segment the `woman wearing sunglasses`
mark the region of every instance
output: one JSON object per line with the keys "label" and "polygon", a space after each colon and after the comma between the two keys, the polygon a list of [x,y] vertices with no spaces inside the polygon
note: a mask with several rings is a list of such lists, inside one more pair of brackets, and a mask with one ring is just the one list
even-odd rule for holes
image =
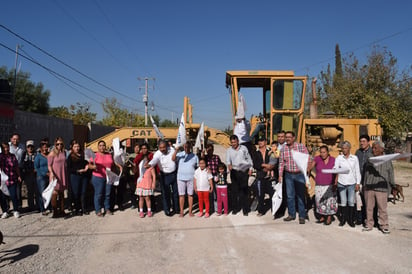
{"label": "woman wearing sunglasses", "polygon": [[64,217],[66,214],[64,211],[64,190],[67,189],[68,184],[67,167],[66,158],[63,139],[60,136],[55,139],[53,150],[48,154],[48,164],[50,183],[55,179],[58,181],[54,189],[51,200],[51,204],[53,209],[53,214],[52,218]]}

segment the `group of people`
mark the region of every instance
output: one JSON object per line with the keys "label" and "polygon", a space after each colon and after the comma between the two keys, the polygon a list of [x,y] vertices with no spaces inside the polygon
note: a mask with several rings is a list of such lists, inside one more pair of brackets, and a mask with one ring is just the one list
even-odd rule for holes
{"label": "group of people", "polygon": [[[274,195],[273,184],[281,183],[284,191],[284,204],[288,211],[284,221],[294,221],[298,215],[300,224],[304,224],[307,216],[306,177],[293,158],[293,151],[310,154],[305,146],[295,141],[295,134],[291,131],[278,133],[277,138],[269,147],[264,137],[259,137],[256,149],[248,137],[244,119],[237,119],[237,124],[243,125],[230,138],[231,147],[227,150],[225,163],[214,152],[213,144],[207,144],[204,151],[193,153],[191,142],[187,142],[181,147],[175,147],[165,140],[159,140],[157,152],[152,153],[148,144],[136,144],[133,155],[133,162],[129,162],[131,178],[126,179],[131,191],[130,199],[133,208],[138,208],[139,217],[152,217],[153,194],[159,180],[162,196],[163,211],[166,216],[177,214],[181,217],[185,216],[186,194],[189,216],[195,216],[193,207],[195,193],[198,200],[199,211],[197,216],[208,218],[214,211],[218,215],[237,214],[240,210],[246,217],[250,211],[250,192],[252,191],[257,200],[257,216],[263,216],[271,204],[265,197]],[[104,141],[98,141],[98,149],[94,157],[86,160],[80,144],[74,139],[70,144],[70,150],[66,152],[63,138],[57,137],[51,147],[46,137],[41,141],[37,152],[33,140],[28,140],[24,148],[20,143],[20,135],[14,132],[9,141],[1,143],[0,169],[8,177],[5,181],[8,191],[8,197],[0,191],[1,218],[7,218],[12,211],[16,218],[20,218],[21,202],[21,184],[23,180],[27,185],[28,210],[37,210],[46,216],[51,210],[54,218],[66,216],[65,208],[69,207],[73,215],[89,214],[86,207],[86,197],[89,181],[94,191],[94,207],[96,216],[112,215],[114,210],[113,192],[121,190],[107,182],[107,170],[122,174],[124,167],[115,162]],[[377,166],[368,161],[369,157],[383,155],[384,145],[381,141],[375,141],[371,147],[369,136],[363,134],[360,138],[360,146],[355,155],[350,154],[351,144],[345,140],[342,145],[342,154],[335,158],[330,155],[327,145],[320,147],[320,155],[313,158],[308,156],[308,173],[315,170],[315,206],[318,223],[331,224],[335,214],[339,219],[339,226],[363,224],[365,232],[373,229],[377,216],[379,227],[383,233],[389,233],[387,209],[387,196],[394,183],[393,167],[390,161]],[[49,207],[45,208],[42,195],[48,184],[55,180],[56,182]],[[324,173],[325,169],[340,169],[346,172]],[[255,182],[249,188],[249,177],[255,172]],[[65,199],[65,190],[70,194]],[[231,181],[228,185],[228,175]],[[122,207],[122,201],[117,206]]]}
{"label": "group of people", "polygon": [[[27,140],[25,148],[20,142],[20,135],[17,133],[13,133],[9,142],[1,142],[0,165],[0,169],[2,172],[2,190],[0,193],[0,200],[2,211],[1,218],[6,219],[12,212],[15,218],[19,218],[22,210],[22,182],[24,182],[27,192],[27,211],[31,212],[37,210],[43,215],[47,215],[51,210],[53,219],[66,216],[65,209],[67,206],[65,202],[65,192],[70,186],[70,207],[73,207],[73,213],[80,215],[87,212],[85,209],[85,201],[86,189],[89,181],[88,178],[89,163],[86,161],[81,153],[81,145],[74,139],[70,145],[70,151],[66,151],[63,139],[60,137],[56,138],[52,146],[49,143],[49,138],[42,139],[37,150],[33,140]],[[42,194],[53,180],[56,184],[51,194],[50,204],[46,208]],[[10,200],[12,203],[12,208],[10,208]]]}
{"label": "group of people", "polygon": [[[395,185],[394,180],[394,173],[391,161],[384,162],[379,165],[375,165],[369,161],[370,157],[383,155],[385,146],[383,142],[379,140],[373,142],[371,147],[369,135],[361,135],[359,140],[360,142],[360,147],[354,155],[350,153],[351,144],[345,140],[342,145],[342,154],[335,158],[329,155],[328,147],[323,145],[320,149],[320,155],[315,157],[310,168],[316,168],[316,175],[315,179],[316,183],[315,195],[316,203],[316,212],[320,216],[318,222],[328,225],[332,222],[332,217],[336,214],[339,219],[339,226],[343,226],[347,223],[350,227],[355,227],[356,224],[364,226],[363,231],[371,231],[374,226],[378,226],[381,231],[386,234],[390,233],[389,229],[387,207],[388,196],[391,190]],[[337,174],[329,173],[322,173],[323,169],[339,169],[343,172]]]}

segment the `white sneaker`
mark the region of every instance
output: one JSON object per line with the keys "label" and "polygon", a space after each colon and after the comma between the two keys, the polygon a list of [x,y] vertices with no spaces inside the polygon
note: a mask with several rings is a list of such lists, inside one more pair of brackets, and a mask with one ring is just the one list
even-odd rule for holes
{"label": "white sneaker", "polygon": [[20,215],[18,211],[14,211],[13,214],[15,218],[20,218]]}
{"label": "white sneaker", "polygon": [[3,214],[1,216],[2,219],[5,219],[9,217],[9,214],[7,212],[3,212]]}

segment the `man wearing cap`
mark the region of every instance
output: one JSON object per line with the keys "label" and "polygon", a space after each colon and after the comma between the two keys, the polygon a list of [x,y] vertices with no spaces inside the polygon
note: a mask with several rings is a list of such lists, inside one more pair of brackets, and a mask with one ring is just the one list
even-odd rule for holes
{"label": "man wearing cap", "polygon": [[273,194],[273,189],[270,181],[266,177],[267,173],[273,169],[274,165],[269,164],[270,157],[269,154],[270,150],[267,146],[267,142],[265,137],[260,137],[258,140],[258,148],[255,154],[253,161],[254,165],[254,169],[256,170],[256,181],[257,179],[256,189],[258,200],[258,205],[257,209],[258,213],[257,216],[263,216],[266,210],[265,211],[264,199],[267,192],[271,197]]}
{"label": "man wearing cap", "polygon": [[37,198],[38,192],[37,194],[36,175],[34,167],[34,161],[36,154],[34,148],[34,141],[29,139],[26,143],[26,150],[23,155],[23,162],[22,167],[23,165],[22,171],[24,183],[26,184],[27,189],[27,193],[28,205],[29,211],[33,211],[35,208],[35,195]]}

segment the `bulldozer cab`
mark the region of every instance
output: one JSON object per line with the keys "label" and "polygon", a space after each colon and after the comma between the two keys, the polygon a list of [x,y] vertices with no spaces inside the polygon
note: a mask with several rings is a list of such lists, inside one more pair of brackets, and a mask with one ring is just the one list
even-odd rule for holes
{"label": "bulldozer cab", "polygon": [[232,121],[234,125],[239,102],[239,92],[247,91],[249,89],[254,92],[258,92],[257,96],[263,97],[261,108],[259,115],[254,115],[250,118],[251,128],[251,137],[256,139],[260,136],[266,137],[269,142],[277,139],[277,133],[281,131],[293,131],[296,135],[298,140],[300,139],[303,120],[304,102],[307,78],[294,76],[294,71],[226,71],[226,86],[229,90],[231,98]]}

